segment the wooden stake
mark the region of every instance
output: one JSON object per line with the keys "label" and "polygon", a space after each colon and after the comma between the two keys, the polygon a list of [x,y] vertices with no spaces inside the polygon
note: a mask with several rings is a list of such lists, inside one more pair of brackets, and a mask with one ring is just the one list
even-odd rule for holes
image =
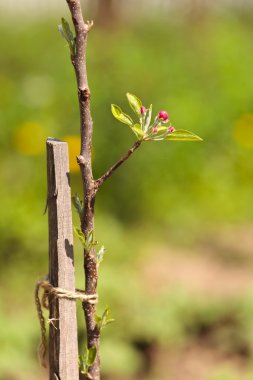
{"label": "wooden stake", "polygon": [[[73,253],[73,241],[72,222],[71,201],[70,180],[69,171],[68,148],[67,143],[50,138],[47,138],[47,149],[48,205],[49,243],[49,281],[55,287],[60,287],[67,290],[75,291],[75,283]],[[49,354],[50,380],[79,380],[78,359],[77,323],[76,316],[76,304],[74,300],[64,299],[60,299],[50,296],[49,305],[50,312],[49,319],[50,326],[49,331]]]}

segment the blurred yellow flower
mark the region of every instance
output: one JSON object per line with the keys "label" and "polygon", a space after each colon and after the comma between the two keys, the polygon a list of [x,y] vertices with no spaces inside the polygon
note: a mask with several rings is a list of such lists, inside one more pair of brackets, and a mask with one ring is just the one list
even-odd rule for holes
{"label": "blurred yellow flower", "polygon": [[31,156],[39,155],[45,151],[45,147],[47,135],[46,131],[42,125],[36,122],[24,122],[15,130],[13,138],[14,145],[17,151],[22,154],[26,155]]}
{"label": "blurred yellow flower", "polygon": [[78,156],[80,152],[80,137],[77,135],[67,135],[62,138],[62,140],[68,143],[69,155],[69,164],[70,170],[71,172],[75,172],[79,171],[79,167],[76,160],[76,156]]}
{"label": "blurred yellow flower", "polygon": [[248,148],[253,148],[253,113],[247,113],[242,116],[236,121],[234,129],[234,137],[237,143],[243,147]]}

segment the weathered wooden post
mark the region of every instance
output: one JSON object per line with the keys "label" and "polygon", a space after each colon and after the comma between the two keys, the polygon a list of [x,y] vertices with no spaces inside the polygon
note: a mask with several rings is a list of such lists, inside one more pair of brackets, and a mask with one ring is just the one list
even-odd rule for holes
{"label": "weathered wooden post", "polygon": [[[69,170],[68,149],[67,143],[50,138],[47,138],[47,149],[48,206],[49,246],[49,282],[54,287],[59,287],[74,292],[75,290],[75,283],[73,253],[73,241],[70,182]],[[49,320],[50,324],[49,333],[49,380],[79,380],[78,359],[77,322],[76,317],[76,303],[74,299],[58,298],[53,294],[49,294]]]}

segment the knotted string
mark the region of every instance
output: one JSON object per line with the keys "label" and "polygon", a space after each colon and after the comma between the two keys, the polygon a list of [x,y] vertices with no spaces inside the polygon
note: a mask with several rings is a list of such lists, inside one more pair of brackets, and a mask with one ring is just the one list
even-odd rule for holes
{"label": "knotted string", "polygon": [[[46,358],[47,348],[46,327],[46,323],[45,318],[43,314],[43,308],[49,309],[49,296],[53,296],[60,299],[79,300],[83,302],[88,302],[91,304],[96,304],[98,299],[98,294],[86,294],[83,290],[77,289],[74,291],[67,290],[59,287],[55,287],[49,282],[47,277],[36,282],[35,293],[35,302],[41,330],[41,340],[38,351],[39,358],[42,366],[45,367],[47,366]],[[43,292],[40,298],[40,290],[43,289]],[[49,319],[49,324],[53,321]]]}

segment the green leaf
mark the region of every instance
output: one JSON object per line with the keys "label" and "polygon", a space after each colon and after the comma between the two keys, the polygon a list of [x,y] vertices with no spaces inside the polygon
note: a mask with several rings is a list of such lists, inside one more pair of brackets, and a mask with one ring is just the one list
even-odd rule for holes
{"label": "green leaf", "polygon": [[87,235],[86,240],[85,238],[84,248],[88,251],[90,251],[92,247],[93,247],[98,244],[98,242],[94,240],[94,235],[93,231],[90,231]]}
{"label": "green leaf", "polygon": [[93,231],[90,231],[87,236],[86,241],[86,245],[89,246],[93,245],[93,240],[94,236],[93,235]]}
{"label": "green leaf", "polygon": [[75,208],[78,213],[80,218],[82,217],[83,211],[83,203],[80,199],[77,193],[75,196],[72,196],[72,202]]}
{"label": "green leaf", "polygon": [[63,18],[61,20],[62,24],[58,25],[58,29],[63,38],[68,42],[71,53],[73,56],[75,53],[75,39],[71,30],[69,23]]}
{"label": "green leaf", "polygon": [[146,133],[150,125],[152,114],[152,104],[151,104],[147,112],[146,120],[145,123],[144,130]]}
{"label": "green leaf", "polygon": [[97,325],[98,329],[100,330],[104,328],[107,325],[115,321],[115,319],[111,318],[110,315],[110,310],[108,306],[107,306],[102,315],[103,316],[100,316],[96,315],[95,318]]}
{"label": "green leaf", "polygon": [[147,141],[151,140],[154,141],[160,141],[165,140],[168,134],[168,127],[162,126],[159,127],[157,127],[157,131],[156,133],[152,133],[148,136]]}
{"label": "green leaf", "polygon": [[140,109],[142,105],[142,103],[139,98],[138,99],[135,95],[128,93],[126,95],[130,106],[135,113],[139,116],[140,116],[141,112],[140,113]]}
{"label": "green leaf", "polygon": [[95,361],[97,353],[97,351],[96,346],[92,346],[90,349],[86,348],[86,355],[79,355],[79,364],[80,372],[85,375],[86,375],[87,378],[91,379],[91,377],[88,373],[89,367],[93,365]]}
{"label": "green leaf", "polygon": [[94,364],[96,357],[97,353],[97,349],[96,346],[92,346],[91,348],[87,349],[86,364],[88,368]]}
{"label": "green leaf", "polygon": [[101,325],[102,317],[101,317],[96,314],[95,317],[96,325],[97,323],[98,327]]}
{"label": "green leaf", "polygon": [[114,322],[116,320],[110,317],[110,315],[111,313],[109,307],[107,306],[102,316],[102,322],[101,329],[103,328],[110,323]]}
{"label": "green leaf", "polygon": [[73,228],[74,230],[75,235],[76,235],[81,242],[84,247],[86,245],[85,238],[85,237],[82,231],[78,228],[74,226]]}
{"label": "green leaf", "polygon": [[132,129],[138,138],[139,137],[143,137],[144,135],[144,133],[141,128],[140,124],[135,124],[132,128]]}
{"label": "green leaf", "polygon": [[156,133],[163,133],[167,131],[168,131],[168,127],[166,126],[167,127],[163,126],[159,126],[161,127],[158,127],[158,132]]}
{"label": "green leaf", "polygon": [[78,362],[80,371],[82,374],[86,374],[87,372],[86,362],[86,358],[84,356],[80,355],[79,354],[79,358]]}
{"label": "green leaf", "polygon": [[185,130],[177,130],[172,133],[167,135],[164,139],[165,140],[182,141],[204,141],[200,137],[196,135],[189,131]]}
{"label": "green leaf", "polygon": [[121,108],[118,106],[114,104],[111,105],[111,110],[114,117],[121,122],[126,124],[130,126],[134,125],[133,124],[133,121],[130,116],[122,112]]}
{"label": "green leaf", "polygon": [[106,251],[105,247],[103,245],[98,252],[97,255],[97,264],[100,265],[100,264],[103,260],[104,255]]}

